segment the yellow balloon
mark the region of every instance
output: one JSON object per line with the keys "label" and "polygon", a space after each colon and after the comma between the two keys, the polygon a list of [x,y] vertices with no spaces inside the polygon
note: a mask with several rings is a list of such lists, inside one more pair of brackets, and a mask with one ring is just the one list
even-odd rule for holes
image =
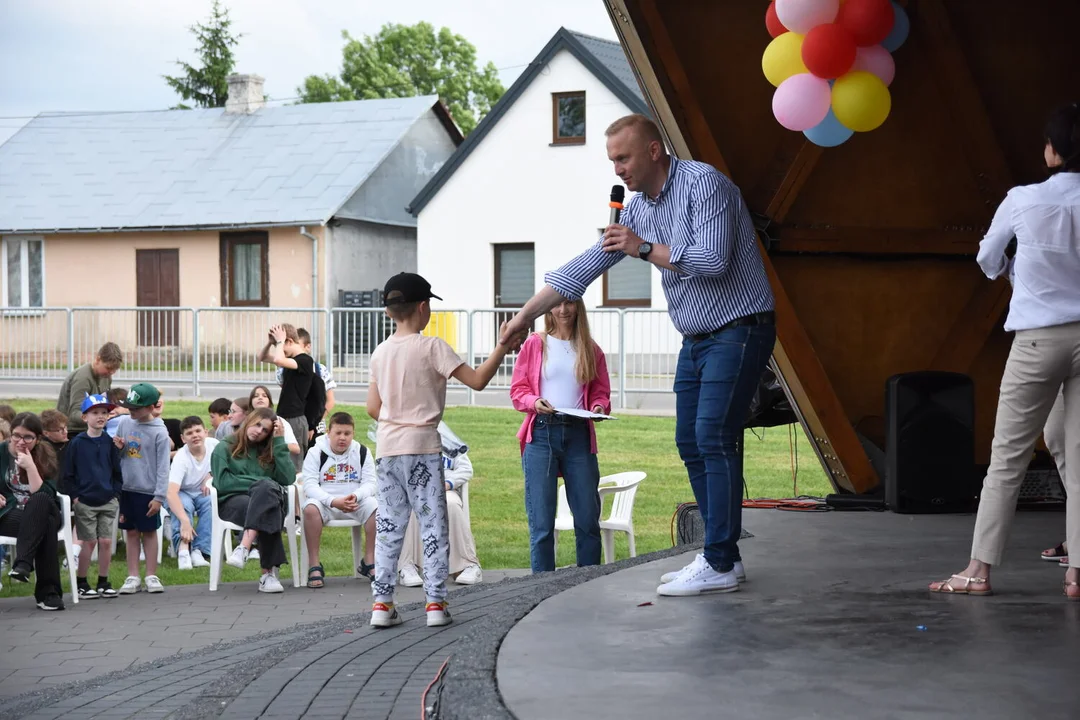
{"label": "yellow balloon", "polygon": [[863,71],[854,71],[846,74],[835,81],[832,90],[832,109],[838,121],[848,129],[858,132],[869,132],[879,127],[887,118],[891,110],[891,93],[881,79],[871,73]]}
{"label": "yellow balloon", "polygon": [[791,76],[809,72],[802,60],[802,48],[804,36],[791,32],[786,32],[773,39],[767,47],[762,58],[762,68],[765,76],[772,85],[777,87]]}

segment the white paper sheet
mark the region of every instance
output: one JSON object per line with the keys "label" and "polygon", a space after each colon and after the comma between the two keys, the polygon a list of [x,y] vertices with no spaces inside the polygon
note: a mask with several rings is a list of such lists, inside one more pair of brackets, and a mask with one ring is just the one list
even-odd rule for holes
{"label": "white paper sheet", "polygon": [[597,413],[582,409],[564,408],[555,408],[556,412],[559,413],[587,419],[599,420],[618,419],[613,416]]}

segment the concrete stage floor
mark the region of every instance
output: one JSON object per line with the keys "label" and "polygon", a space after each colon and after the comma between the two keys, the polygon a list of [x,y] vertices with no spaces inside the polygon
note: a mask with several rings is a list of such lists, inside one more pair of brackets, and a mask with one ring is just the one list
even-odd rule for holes
{"label": "concrete stage floor", "polygon": [[693,553],[633,566],[580,584],[543,601],[511,629],[499,649],[496,678],[503,702],[518,720],[621,718],[777,718],[887,718],[1080,719],[1080,603],[1066,601],[1060,588],[1065,570],[1038,557],[1041,550],[1059,543],[1064,531],[1064,513],[1020,511],[1005,562],[993,576],[994,597],[930,595],[925,586],[965,567],[974,516],[839,512],[813,514],[748,509],[743,524],[756,536],[741,543],[749,580],[738,593],[665,599],[654,594],[660,574],[691,561]]}

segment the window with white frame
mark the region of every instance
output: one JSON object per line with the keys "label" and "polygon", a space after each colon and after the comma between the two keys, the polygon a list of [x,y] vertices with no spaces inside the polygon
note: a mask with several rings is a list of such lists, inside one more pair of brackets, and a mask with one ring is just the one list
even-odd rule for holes
{"label": "window with white frame", "polygon": [[3,294],[3,306],[11,308],[38,308],[44,306],[44,280],[43,239],[39,237],[30,237],[8,236],[3,238],[2,249],[2,269],[4,281]]}

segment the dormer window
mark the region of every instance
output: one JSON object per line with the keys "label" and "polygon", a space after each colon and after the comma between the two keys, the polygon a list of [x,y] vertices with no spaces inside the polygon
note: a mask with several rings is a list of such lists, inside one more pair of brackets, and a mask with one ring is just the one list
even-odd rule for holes
{"label": "dormer window", "polygon": [[553,111],[553,145],[584,144],[586,137],[586,112],[585,91],[574,92],[552,93]]}

